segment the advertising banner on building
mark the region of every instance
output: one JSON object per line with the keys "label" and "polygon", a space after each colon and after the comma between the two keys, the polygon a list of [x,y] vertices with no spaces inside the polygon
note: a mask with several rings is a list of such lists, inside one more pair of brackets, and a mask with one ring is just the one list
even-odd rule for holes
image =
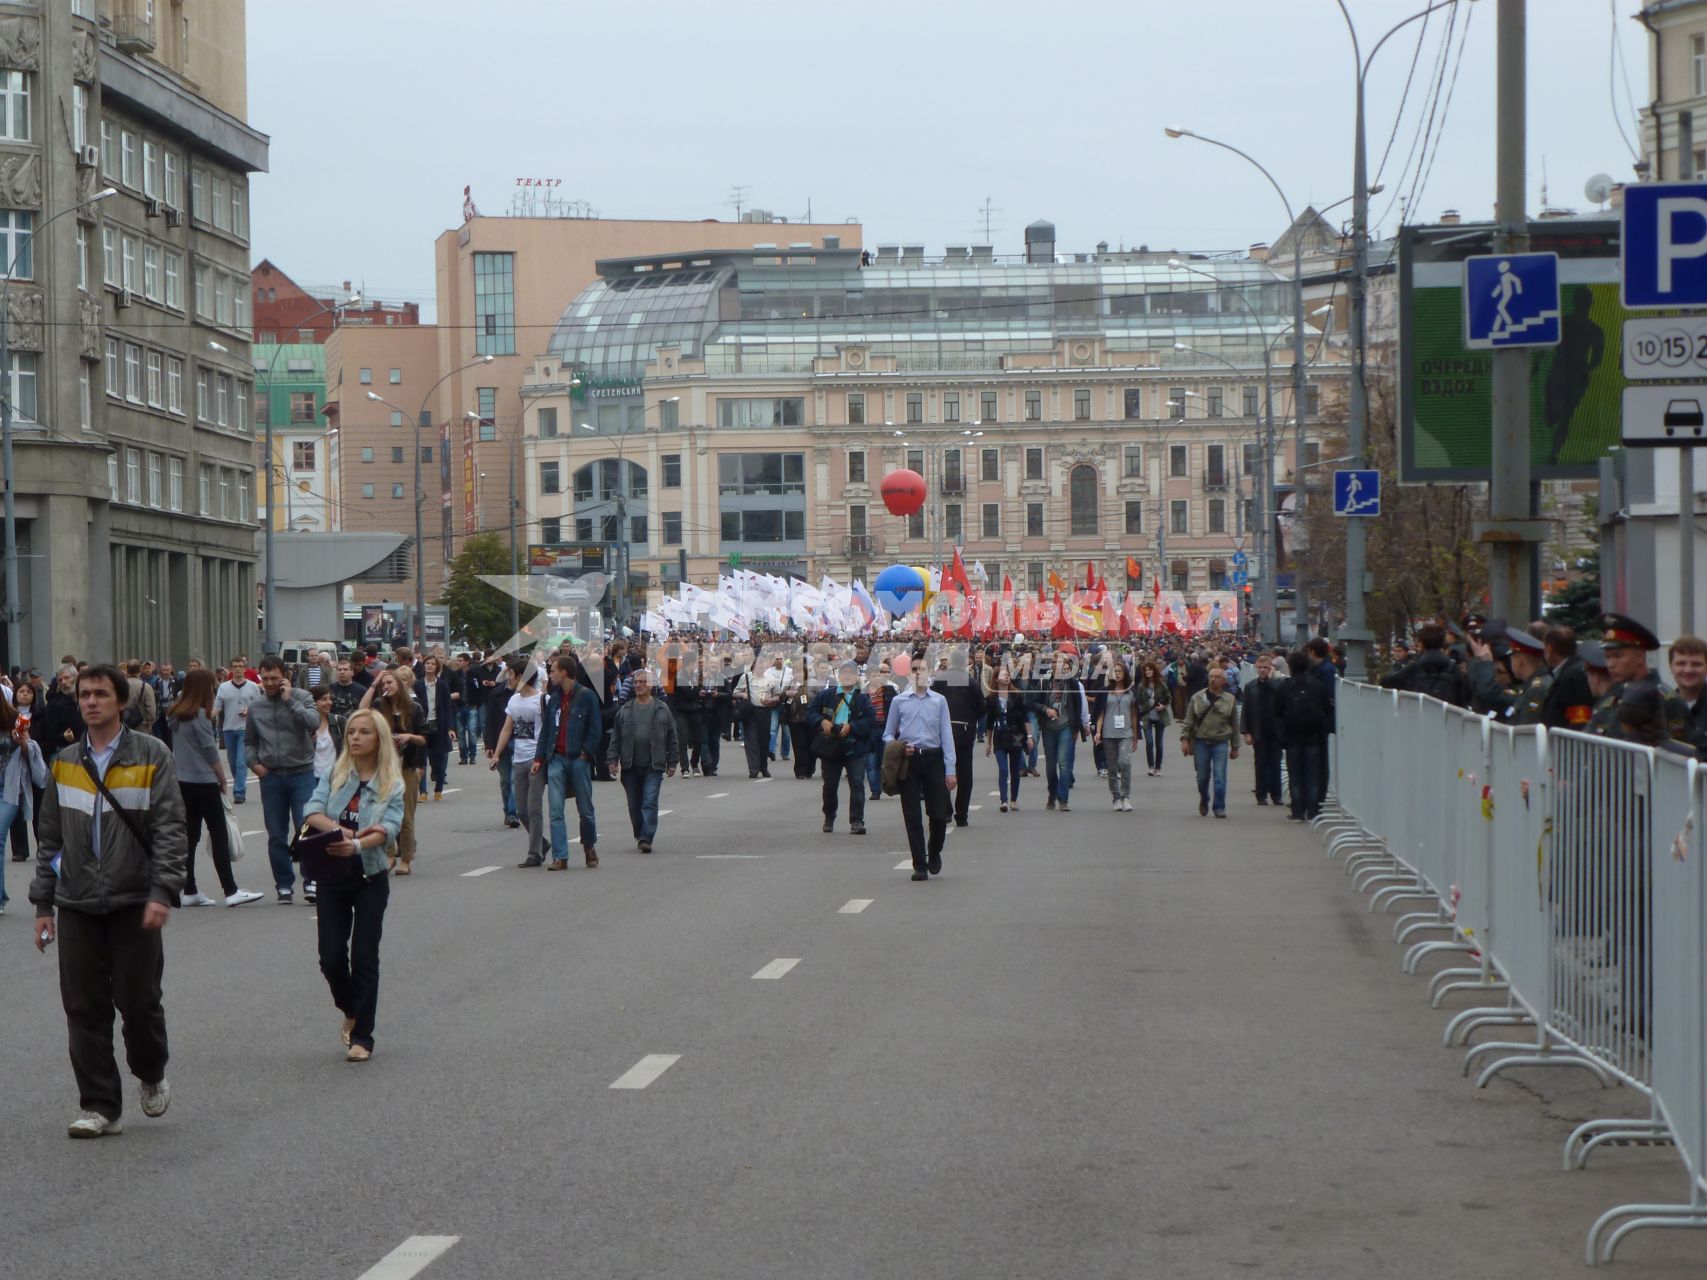
{"label": "advertising banner on building", "polygon": [[474,423],[473,419],[463,418],[463,514],[465,535],[473,535],[477,530],[475,440]]}
{"label": "advertising banner on building", "polygon": [[452,469],[450,420],[446,418],[440,422],[438,429],[441,494],[441,562],[448,565],[455,553],[453,543],[453,476]]}

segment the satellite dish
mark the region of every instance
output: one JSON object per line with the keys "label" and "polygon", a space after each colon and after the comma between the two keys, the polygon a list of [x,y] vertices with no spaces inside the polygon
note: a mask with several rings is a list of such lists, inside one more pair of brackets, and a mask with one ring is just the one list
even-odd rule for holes
{"label": "satellite dish", "polygon": [[1585,195],[1588,200],[1598,205],[1604,205],[1610,197],[1614,184],[1613,178],[1609,175],[1601,173],[1591,177],[1585,185]]}

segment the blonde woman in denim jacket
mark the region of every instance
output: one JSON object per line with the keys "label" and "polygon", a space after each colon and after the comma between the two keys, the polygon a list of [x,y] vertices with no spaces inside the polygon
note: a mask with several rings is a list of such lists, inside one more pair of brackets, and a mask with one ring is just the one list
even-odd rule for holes
{"label": "blonde woman in denim jacket", "polygon": [[342,753],[328,774],[321,778],[304,812],[306,824],[318,832],[344,830],[346,837],[328,849],[333,858],[351,860],[344,876],[323,875],[318,884],[318,934],[320,965],[338,1009],[344,1014],[341,1035],[350,1063],[371,1059],[379,973],[379,947],[389,892],[387,849],[396,839],[404,819],[405,783],[386,718],[368,708],[352,713],[345,728]]}

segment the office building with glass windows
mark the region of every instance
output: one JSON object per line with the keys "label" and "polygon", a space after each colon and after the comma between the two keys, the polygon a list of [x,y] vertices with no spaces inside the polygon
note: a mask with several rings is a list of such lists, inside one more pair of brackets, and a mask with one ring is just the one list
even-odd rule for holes
{"label": "office building with glass windows", "polygon": [[[1035,589],[1054,571],[1079,582],[1090,560],[1113,587],[1231,588],[1234,555],[1255,537],[1266,403],[1264,348],[1272,348],[1277,482],[1314,456],[1343,396],[1345,366],[1314,328],[1302,428],[1292,426],[1290,284],[1258,258],[1108,251],[1059,256],[1048,223],[1027,228],[1027,255],[1008,259],[971,245],[929,259],[914,246],[879,247],[874,254],[819,242],[602,260],[598,278],[570,304],[522,382],[526,485],[522,501],[528,542],[628,540],[632,597],[675,580],[684,550],[691,579],[704,585],[733,563],[803,577],[871,577],[886,564],[946,561],[956,545],[995,582]],[[889,516],[878,492],[884,473],[902,466],[924,474],[930,498],[921,514]]]}

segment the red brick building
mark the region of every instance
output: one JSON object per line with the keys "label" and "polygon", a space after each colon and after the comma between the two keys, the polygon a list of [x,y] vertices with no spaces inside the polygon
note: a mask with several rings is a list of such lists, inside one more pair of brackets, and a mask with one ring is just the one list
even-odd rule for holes
{"label": "red brick building", "polygon": [[[306,291],[267,259],[253,269],[253,325],[256,344],[303,342],[323,344],[333,328],[332,304],[350,297],[351,285],[346,281],[340,298],[317,297]],[[387,303],[366,301],[340,310],[338,325],[383,326],[414,326],[419,324],[419,309],[416,303]]]}

